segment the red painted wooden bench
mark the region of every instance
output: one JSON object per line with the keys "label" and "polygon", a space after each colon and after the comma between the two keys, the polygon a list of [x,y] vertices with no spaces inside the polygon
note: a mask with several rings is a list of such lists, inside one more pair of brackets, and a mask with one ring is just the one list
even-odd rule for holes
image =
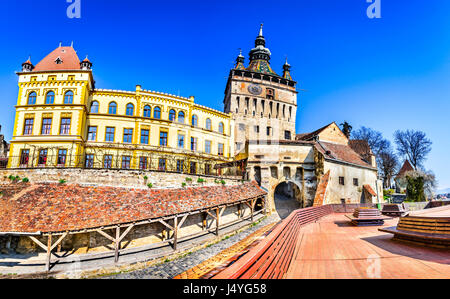
{"label": "red painted wooden bench", "polygon": [[279,279],[284,277],[289,267],[294,254],[299,236],[299,231],[302,226],[314,222],[327,215],[333,213],[332,207],[328,205],[324,206],[301,209],[293,212],[289,217],[285,219],[279,224],[275,228],[263,241],[253,248],[246,254],[225,270],[213,277],[215,279]]}

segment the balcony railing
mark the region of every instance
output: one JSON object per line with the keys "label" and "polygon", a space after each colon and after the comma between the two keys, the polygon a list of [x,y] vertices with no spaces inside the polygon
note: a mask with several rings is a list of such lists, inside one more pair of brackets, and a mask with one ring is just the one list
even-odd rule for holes
{"label": "balcony railing", "polygon": [[21,169],[58,168],[106,169],[154,171],[182,173],[201,175],[242,177],[245,173],[236,169],[215,169],[214,166],[222,161],[194,156],[182,156],[166,154],[152,154],[137,156],[123,154],[93,154],[88,153],[83,155],[61,155],[57,154],[47,155],[32,154],[19,156],[10,156],[8,160],[0,160],[0,168]]}

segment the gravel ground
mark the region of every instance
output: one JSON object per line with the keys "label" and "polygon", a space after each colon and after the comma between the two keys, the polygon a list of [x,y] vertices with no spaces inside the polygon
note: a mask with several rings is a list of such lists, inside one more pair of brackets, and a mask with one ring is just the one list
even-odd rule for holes
{"label": "gravel ground", "polygon": [[204,248],[180,258],[157,265],[152,266],[148,268],[131,272],[102,277],[104,279],[170,279],[214,256],[218,254],[225,249],[240,241],[260,228],[266,225],[279,220],[278,214],[274,214],[262,220],[258,225],[249,228],[239,233],[217,243],[209,247]]}

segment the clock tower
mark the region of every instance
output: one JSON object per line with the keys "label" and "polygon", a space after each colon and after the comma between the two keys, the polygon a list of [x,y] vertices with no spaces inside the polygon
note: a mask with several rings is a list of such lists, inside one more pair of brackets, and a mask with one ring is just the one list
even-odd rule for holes
{"label": "clock tower", "polygon": [[245,68],[245,59],[241,52],[237,58],[235,66],[230,72],[225,92],[224,109],[226,113],[232,113],[235,124],[235,143],[236,153],[243,152],[247,141],[253,141],[264,142],[269,141],[273,144],[280,140],[294,140],[297,104],[297,98],[296,83],[290,75],[290,65],[286,63],[283,67],[283,76],[280,76],[272,70],[270,64],[271,52],[266,46],[266,42],[263,33],[263,24],[255,41],[255,47],[249,52],[250,64]]}

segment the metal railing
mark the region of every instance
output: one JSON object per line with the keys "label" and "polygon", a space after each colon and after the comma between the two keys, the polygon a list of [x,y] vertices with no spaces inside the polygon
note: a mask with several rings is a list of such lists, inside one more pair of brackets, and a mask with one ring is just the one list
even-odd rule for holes
{"label": "metal railing", "polygon": [[62,154],[42,155],[36,154],[32,155],[10,156],[7,161],[0,160],[0,168],[19,169],[61,168],[103,169],[155,171],[217,176],[231,176],[242,177],[246,172],[236,168],[215,169],[214,166],[223,162],[207,158],[166,154],[151,154],[151,153],[135,156],[131,153],[129,154],[103,154],[99,155],[87,153],[83,155]]}

